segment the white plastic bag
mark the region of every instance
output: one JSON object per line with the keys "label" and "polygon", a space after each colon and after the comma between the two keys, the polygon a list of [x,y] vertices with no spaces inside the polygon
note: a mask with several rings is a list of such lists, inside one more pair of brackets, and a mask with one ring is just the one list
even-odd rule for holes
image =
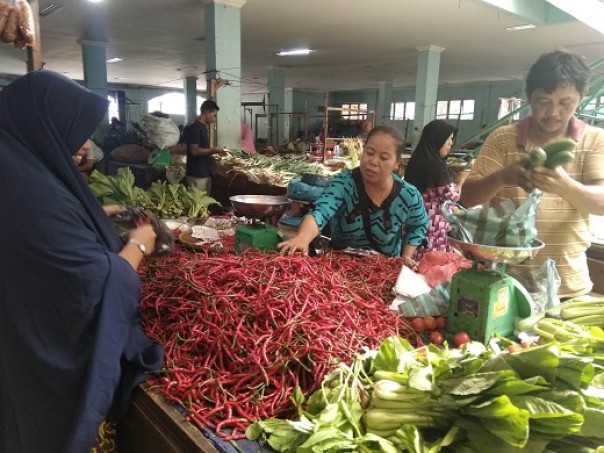
{"label": "white plastic bag", "polygon": [[169,118],[164,118],[149,114],[145,114],[141,119],[140,126],[144,135],[143,139],[146,145],[149,145],[155,148],[162,149],[167,147],[176,145],[180,138],[180,131],[177,125]]}

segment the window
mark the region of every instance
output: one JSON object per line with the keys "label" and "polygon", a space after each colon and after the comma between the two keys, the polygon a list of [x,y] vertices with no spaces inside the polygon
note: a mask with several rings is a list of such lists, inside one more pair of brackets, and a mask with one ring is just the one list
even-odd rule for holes
{"label": "window", "polygon": [[113,117],[119,118],[120,117],[119,113],[119,109],[117,99],[117,97],[114,97],[110,95],[108,97],[109,102],[108,113],[108,122],[110,122]]}
{"label": "window", "polygon": [[414,120],[415,116],[415,102],[396,102],[391,104],[390,117],[391,120]]}
{"label": "window", "polygon": [[590,100],[590,102],[582,109],[581,113],[599,118],[604,118],[604,96],[600,96]]}
{"label": "window", "polygon": [[366,103],[351,103],[349,104],[342,104],[341,109],[342,107],[341,116],[344,118],[352,120],[360,120],[368,118],[366,112],[368,107]]}
{"label": "window", "polygon": [[[186,105],[184,93],[168,93],[156,97],[148,101],[148,112],[160,111],[160,112],[168,114],[181,115],[186,115]],[[198,112],[204,99],[197,95],[197,104],[196,111]]]}
{"label": "window", "polygon": [[[500,106],[498,114],[498,120],[506,116],[512,112],[520,108],[523,100],[512,97],[513,98],[500,98]],[[512,116],[512,120],[518,120],[520,115],[517,113]]]}
{"label": "window", "polygon": [[449,119],[470,120],[474,120],[474,114],[475,100],[449,100],[445,101],[437,101],[437,119]]}

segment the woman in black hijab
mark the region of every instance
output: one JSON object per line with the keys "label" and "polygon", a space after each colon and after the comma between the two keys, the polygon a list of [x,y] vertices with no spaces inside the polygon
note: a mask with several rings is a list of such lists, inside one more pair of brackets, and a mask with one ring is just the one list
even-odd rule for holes
{"label": "woman in black hijab", "polygon": [[150,225],[131,230],[129,243],[123,246],[112,224],[86,184],[72,158],[107,113],[107,101],[58,73],[42,70],[30,73],[14,81],[0,92],[0,284],[0,452],[88,452],[93,443],[100,424],[110,412],[117,415],[124,409],[133,387],[162,365],[163,353],[141,330],[137,310],[140,282],[136,269],[145,255],[153,250],[155,235]]}
{"label": "woman in black hijab", "polygon": [[415,186],[422,195],[423,201],[430,220],[427,236],[428,244],[424,247],[418,248],[416,254],[416,260],[420,259],[426,252],[435,250],[448,252],[452,251],[446,235],[450,227],[447,221],[441,213],[441,206],[446,200],[459,201],[459,190],[454,182],[454,178],[446,163],[446,158],[451,149],[454,137],[458,129],[442,120],[434,120],[424,127],[420,140],[407,165],[404,176],[405,181]]}

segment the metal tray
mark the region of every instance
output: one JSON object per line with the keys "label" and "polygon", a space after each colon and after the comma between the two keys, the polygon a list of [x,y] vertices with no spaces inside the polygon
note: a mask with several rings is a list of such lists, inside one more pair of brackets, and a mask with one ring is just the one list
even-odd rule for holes
{"label": "metal tray", "polygon": [[237,216],[261,218],[271,218],[280,217],[289,208],[289,202],[288,198],[284,196],[262,195],[236,195],[229,198]]}
{"label": "metal tray", "polygon": [[542,241],[535,239],[531,245],[527,247],[508,247],[484,245],[465,242],[448,236],[449,242],[451,246],[460,252],[468,259],[479,261],[485,261],[512,264],[521,264],[526,262],[535,257],[537,254],[545,245]]}

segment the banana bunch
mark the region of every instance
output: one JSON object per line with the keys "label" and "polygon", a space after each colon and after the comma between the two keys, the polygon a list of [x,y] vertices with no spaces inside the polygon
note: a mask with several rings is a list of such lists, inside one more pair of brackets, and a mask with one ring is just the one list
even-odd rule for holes
{"label": "banana bunch", "polygon": [[542,148],[540,147],[534,147],[531,151],[529,157],[529,163],[531,168],[534,168],[544,166],[552,169],[556,167],[567,163],[574,159],[574,151],[576,146],[576,142],[567,138],[565,138],[554,142]]}

